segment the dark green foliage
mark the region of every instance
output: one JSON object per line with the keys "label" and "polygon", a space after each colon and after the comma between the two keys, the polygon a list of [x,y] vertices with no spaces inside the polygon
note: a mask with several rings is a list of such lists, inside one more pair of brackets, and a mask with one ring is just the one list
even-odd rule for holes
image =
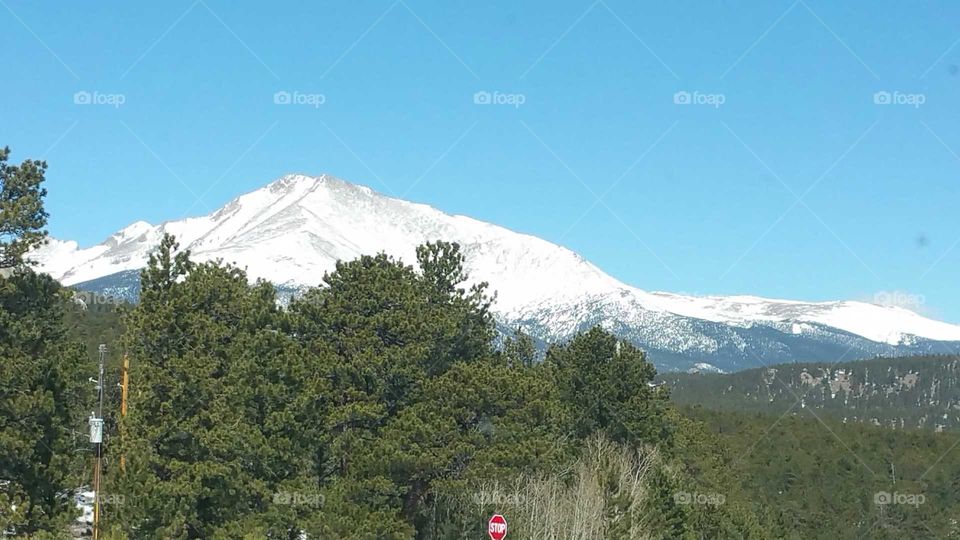
{"label": "dark green foliage", "polygon": [[46,195],[46,190],[41,187],[47,166],[44,161],[25,160],[19,166],[7,164],[10,151],[8,147],[0,148],[0,269],[12,268],[27,262],[24,257],[27,252],[45,241],[46,231],[42,229],[46,224],[48,215],[43,206],[43,199]]}
{"label": "dark green foliage", "polygon": [[576,337],[569,343],[549,349],[545,361],[552,369],[562,404],[568,409],[572,424],[572,435],[581,438],[596,432],[602,432],[617,442],[631,441],[661,445],[670,443],[670,425],[664,421],[668,395],[650,385],[657,374],[652,364],[646,361],[645,353],[598,327]]}
{"label": "dark green foliage", "polygon": [[[826,420],[820,421],[807,412],[779,419],[775,416],[710,411],[695,406],[684,413],[704,423],[721,438],[731,479],[753,494],[751,498],[768,520],[769,536],[783,538],[960,538],[955,516],[960,512],[960,498],[954,484],[960,476],[960,459],[954,446],[959,442],[957,435],[917,430],[894,430]],[[901,496],[899,504],[877,504],[877,497],[887,493]],[[920,504],[910,504],[906,497],[922,495]]]}
{"label": "dark green foliage", "polygon": [[83,346],[70,339],[64,321],[64,304],[66,296],[58,283],[46,275],[38,275],[28,268],[27,252],[45,241],[46,214],[42,202],[47,192],[41,186],[46,168],[45,162],[28,160],[18,166],[8,164],[9,147],[0,150],[0,531],[28,534],[62,533],[73,511],[70,491],[82,482],[77,469],[87,444],[83,437],[83,412],[89,396],[83,373]]}
{"label": "dark green foliage", "polygon": [[454,324],[446,329],[439,343],[444,348],[437,352],[448,362],[454,359],[471,359],[490,354],[491,341],[494,335],[493,318],[489,310],[492,300],[486,293],[488,285],[485,281],[465,289],[464,285],[468,277],[464,269],[465,259],[458,244],[440,241],[427,243],[417,247],[417,259],[421,272],[421,279],[426,287],[433,307],[450,313]]}
{"label": "dark green foliage", "polygon": [[[120,303],[84,304],[78,303],[75,297],[65,302],[64,313],[64,322],[70,339],[81,342],[85,345],[90,365],[95,365],[98,359],[98,344],[110,344],[110,349],[106,359],[107,370],[115,371],[119,369],[122,357],[121,351],[114,350],[123,332],[122,321],[123,314],[135,306]],[[71,291],[67,290],[65,295],[70,295]]]}
{"label": "dark green foliage", "polygon": [[673,400],[681,404],[700,404],[712,409],[764,413],[777,415],[797,411],[801,397],[805,407],[816,409],[820,414],[842,420],[879,425],[896,428],[960,429],[960,356],[939,355],[907,358],[883,358],[838,364],[785,364],[722,375],[667,373],[659,376],[671,389]]}
{"label": "dark green foliage", "polygon": [[538,359],[538,354],[535,343],[532,337],[525,333],[520,328],[516,328],[513,336],[507,338],[503,345],[503,354],[509,364],[519,366],[532,367]]}
{"label": "dark green foliage", "polygon": [[23,268],[7,278],[0,278],[0,481],[0,530],[11,530],[21,533],[59,530],[72,515],[72,499],[68,493],[82,482],[76,467],[86,454],[76,453],[87,449],[83,412],[91,403],[83,371],[85,354],[81,345],[68,339],[63,320],[63,298],[59,284],[49,277]]}
{"label": "dark green foliage", "polygon": [[[509,395],[515,381],[492,350],[493,326],[483,285],[464,287],[463,257],[457,245],[440,242],[418,248],[419,272],[382,254],[339,264],[335,272],[325,277],[326,286],[309,292],[291,305],[292,332],[314,354],[333,353],[337,360],[329,366],[330,397],[325,414],[317,419],[323,428],[323,449],[318,466],[324,479],[339,487],[339,493],[356,504],[393,515],[420,530],[428,529],[442,490],[464,483],[477,463],[494,468],[499,460],[493,450],[488,459],[477,459],[485,451],[529,431],[531,439],[538,433],[535,422],[544,415],[538,393]],[[525,449],[532,454],[550,451],[541,444],[532,444]],[[517,428],[518,417],[529,414],[530,424]]]}
{"label": "dark green foliage", "polygon": [[132,387],[129,415],[124,423],[127,470],[115,486],[129,497],[122,516],[129,530],[164,538],[195,538],[230,537],[254,523],[282,537],[293,534],[292,526],[310,505],[274,504],[274,498],[289,492],[315,494],[308,501],[319,499],[311,465],[313,403],[306,401],[317,395],[321,382],[315,371],[305,364],[295,341],[277,330],[281,323],[272,287],[264,283],[249,287],[242,271],[213,264],[190,264],[187,253],[176,253],[176,243],[168,236],[143,273],[141,302],[126,320],[125,349],[132,355]]}

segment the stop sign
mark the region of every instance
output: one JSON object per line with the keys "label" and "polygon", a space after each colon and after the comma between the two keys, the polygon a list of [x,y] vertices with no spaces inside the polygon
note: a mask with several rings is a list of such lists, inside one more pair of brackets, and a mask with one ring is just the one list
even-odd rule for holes
{"label": "stop sign", "polygon": [[499,514],[495,514],[490,519],[488,525],[488,534],[492,540],[502,540],[505,538],[507,531],[507,523],[504,517]]}

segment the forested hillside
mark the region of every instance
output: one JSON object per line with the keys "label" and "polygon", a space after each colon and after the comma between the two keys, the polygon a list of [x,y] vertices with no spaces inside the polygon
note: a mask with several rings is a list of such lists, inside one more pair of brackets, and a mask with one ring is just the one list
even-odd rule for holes
{"label": "forested hillside", "polygon": [[960,425],[960,355],[942,355],[921,357],[877,359],[839,364],[816,363],[804,364],[781,364],[729,374],[663,373],[658,378],[669,387],[674,401],[681,404],[700,404],[707,408],[730,411],[759,412],[776,415],[810,408],[841,421],[865,423],[893,428],[957,429]]}
{"label": "forested hillside", "polygon": [[724,467],[739,483],[774,526],[767,533],[769,538],[884,539],[933,539],[960,538],[960,462],[956,447],[960,442],[960,435],[953,433],[934,433],[927,430],[900,430],[840,422],[813,416],[809,410],[787,417],[730,412],[716,412],[697,407],[688,407],[683,412],[691,418],[705,423],[711,432],[718,435],[728,457]]}

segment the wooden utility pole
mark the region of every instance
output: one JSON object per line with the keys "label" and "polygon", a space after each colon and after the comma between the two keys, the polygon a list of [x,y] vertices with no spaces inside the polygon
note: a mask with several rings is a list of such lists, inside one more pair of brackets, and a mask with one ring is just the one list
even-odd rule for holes
{"label": "wooden utility pole", "polygon": [[[121,440],[124,436],[123,418],[124,419],[127,413],[128,388],[129,384],[129,356],[124,354],[121,377],[121,419],[120,430]],[[121,453],[120,460],[120,467],[121,473],[125,472],[125,455]]]}
{"label": "wooden utility pole", "polygon": [[99,540],[99,525],[100,473],[100,458],[97,456],[93,476],[94,499],[93,518],[93,525],[92,536],[93,540]]}

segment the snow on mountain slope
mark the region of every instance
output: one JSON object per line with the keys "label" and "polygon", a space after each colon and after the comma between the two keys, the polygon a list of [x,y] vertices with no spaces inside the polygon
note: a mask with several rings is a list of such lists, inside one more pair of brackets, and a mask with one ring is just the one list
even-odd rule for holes
{"label": "snow on mountain slope", "polygon": [[785,300],[774,300],[750,296],[710,297],[698,297],[682,296],[665,293],[654,293],[665,300],[662,305],[666,310],[678,314],[718,322],[736,324],[748,321],[755,322],[815,322],[850,332],[878,342],[896,344],[906,335],[913,335],[941,341],[951,341],[960,339],[960,326],[932,320],[904,308],[849,301],[811,303]]}
{"label": "snow on mountain slope", "polygon": [[450,216],[431,207],[381,196],[369,189],[328,176],[316,178],[295,175],[282,178],[261,189],[241,196],[210,216],[165,223],[154,227],[138,221],[97,246],[80,250],[76,243],[55,240],[32,255],[43,269],[69,286],[120,271],[141,268],[164,233],[172,233],[199,261],[220,258],[247,268],[251,278],[261,277],[282,285],[317,285],[324,271],[332,270],[335,261],[383,251],[412,263],[416,245],[429,240],[443,239],[460,242],[466,252],[470,274],[495,284],[499,294],[498,308],[507,312],[550,298],[602,292],[622,285],[574,253],[534,237],[523,235],[463,216]]}
{"label": "snow on mountain slope", "polygon": [[211,215],[153,225],[137,221],[96,246],[81,249],[76,243],[54,240],[31,255],[45,271],[69,286],[144,266],[150,252],[167,232],[175,235],[198,261],[221,259],[246,268],[251,279],[264,278],[286,288],[319,284],[323,273],[334,268],[335,261],[383,251],[412,264],[416,245],[439,238],[460,243],[467,258],[467,270],[474,279],[488,281],[498,295],[494,309],[503,322],[525,321],[538,327],[543,338],[563,339],[587,324],[618,325],[645,345],[674,350],[710,351],[725,347],[744,350],[749,347],[742,335],[724,328],[750,329],[757,325],[788,335],[822,335],[825,327],[841,331],[829,339],[842,343],[844,332],[880,344],[897,346],[916,338],[938,341],[960,341],[960,326],[931,320],[904,309],[849,301],[816,303],[766,299],[748,296],[698,297],[644,291],[621,283],[570,250],[537,238],[463,216],[447,214],[428,206],[392,198],[330,176],[287,175],[258,190],[242,195]]}

